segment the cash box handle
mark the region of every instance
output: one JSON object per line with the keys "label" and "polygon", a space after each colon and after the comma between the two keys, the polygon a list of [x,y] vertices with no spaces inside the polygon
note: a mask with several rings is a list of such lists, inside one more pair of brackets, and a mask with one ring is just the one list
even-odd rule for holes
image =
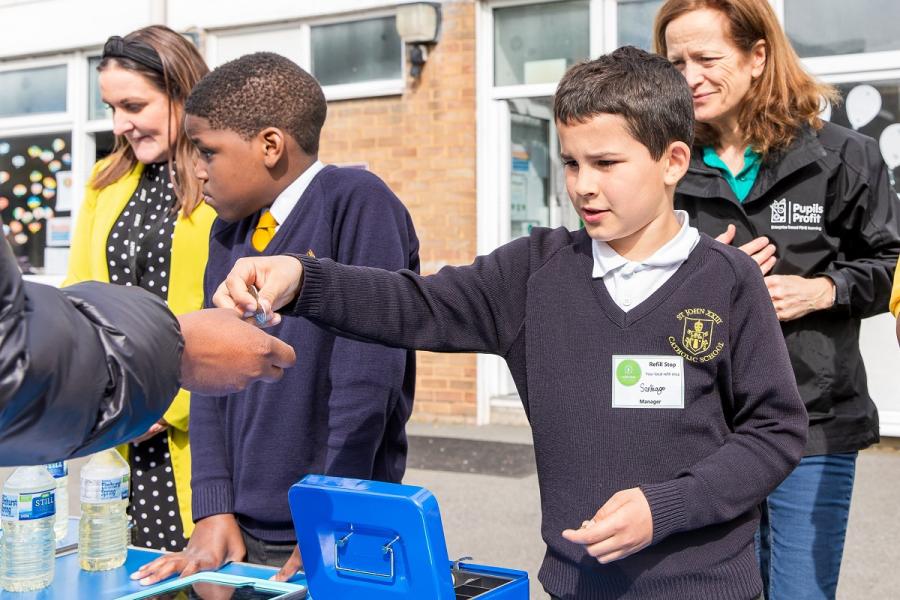
{"label": "cash box handle", "polygon": [[386,555],[390,555],[390,569],[388,574],[345,567],[340,566],[340,549],[345,547],[354,533],[354,529],[351,524],[350,532],[340,539],[336,539],[334,543],[335,561],[335,570],[341,572],[387,579],[393,579],[395,571],[394,564],[394,551],[392,547],[396,542],[400,540],[400,535],[396,536],[382,546],[382,552]]}

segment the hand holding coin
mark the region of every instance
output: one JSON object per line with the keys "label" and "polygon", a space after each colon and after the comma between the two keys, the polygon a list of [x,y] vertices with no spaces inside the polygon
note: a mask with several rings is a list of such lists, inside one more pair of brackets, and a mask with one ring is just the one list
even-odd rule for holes
{"label": "hand holding coin", "polygon": [[248,286],[248,290],[256,302],[256,307],[254,317],[258,326],[262,327],[268,322],[270,318],[267,314],[264,308],[260,302],[257,288],[252,284]]}

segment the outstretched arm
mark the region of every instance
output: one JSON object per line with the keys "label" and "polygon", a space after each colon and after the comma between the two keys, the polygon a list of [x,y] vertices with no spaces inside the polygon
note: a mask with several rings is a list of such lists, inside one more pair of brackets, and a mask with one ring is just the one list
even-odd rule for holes
{"label": "outstretched arm", "polygon": [[130,440],[146,431],[164,413],[182,382],[186,388],[212,392],[241,388],[256,380],[276,380],[294,360],[293,349],[241,320],[233,311],[214,310],[198,311],[176,319],[161,300],[141,289],[89,282],[60,289],[23,281],[9,245],[0,239],[0,466],[44,463],[87,454]]}
{"label": "outstretched arm", "polygon": [[177,321],[160,300],[140,290],[88,282],[63,290],[23,281],[8,244],[0,240],[0,465],[37,464],[90,453],[125,441],[145,431],[162,414],[177,391],[183,344]]}

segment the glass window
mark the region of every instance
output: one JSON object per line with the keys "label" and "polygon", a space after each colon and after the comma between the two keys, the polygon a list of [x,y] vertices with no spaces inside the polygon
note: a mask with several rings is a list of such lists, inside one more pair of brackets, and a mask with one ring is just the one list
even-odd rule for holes
{"label": "glass window", "polygon": [[850,2],[843,0],[784,0],[785,29],[797,53],[802,57],[808,57],[849,54],[900,49],[900,38],[897,34],[897,24],[900,20],[900,3],[895,0],[854,0]]}
{"label": "glass window", "polygon": [[836,86],[844,99],[843,103],[826,110],[825,116],[830,116],[830,120],[836,124],[855,129],[879,141],[881,152],[895,179],[900,175],[900,80],[889,81],[840,84]]}
{"label": "glass window", "polygon": [[112,112],[102,100],[99,85],[98,73],[97,68],[101,59],[100,57],[92,57],[88,59],[88,87],[89,91],[88,108],[88,120],[94,120],[111,118]]}
{"label": "glass window", "polygon": [[403,44],[396,29],[394,16],[311,27],[312,72],[322,86],[355,83],[380,80],[402,79],[402,58]]}
{"label": "glass window", "polygon": [[43,266],[47,226],[52,224],[58,213],[71,210],[70,155],[71,135],[66,132],[5,138],[0,138],[0,213],[6,226],[4,231],[25,272]]}
{"label": "glass window", "polygon": [[250,53],[263,51],[276,52],[292,60],[302,66],[306,63],[299,26],[286,28],[228,32],[217,36],[215,45],[216,51],[215,62],[216,66]]}
{"label": "glass window", "polygon": [[617,8],[617,46],[631,45],[652,52],[652,29],[655,16],[663,0],[619,0]]}
{"label": "glass window", "polygon": [[518,98],[508,100],[510,119],[510,228],[511,238],[528,235],[534,226],[551,227],[565,226],[575,230],[580,226],[577,214],[572,208],[565,189],[565,180],[558,154],[557,135],[552,118],[552,97]]}
{"label": "glass window", "polygon": [[58,65],[46,67],[0,72],[0,90],[4,90],[0,97],[0,118],[33,114],[65,112],[67,108],[66,92],[67,88],[67,65]]}
{"label": "glass window", "polygon": [[589,57],[589,2],[584,0],[566,2],[539,4],[494,9],[494,84],[500,86],[527,84],[556,83],[570,65]]}
{"label": "glass window", "polygon": [[94,139],[95,153],[94,159],[97,161],[111,154],[115,147],[115,135],[110,131],[103,131],[93,134]]}

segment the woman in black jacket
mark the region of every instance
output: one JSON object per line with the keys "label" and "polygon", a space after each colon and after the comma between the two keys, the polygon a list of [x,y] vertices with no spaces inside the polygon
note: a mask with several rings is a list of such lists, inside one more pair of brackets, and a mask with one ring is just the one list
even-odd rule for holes
{"label": "woman in black jacket", "polygon": [[667,0],[656,17],[654,37],[657,51],[671,60],[684,74],[693,93],[697,135],[690,169],[676,190],[676,207],[687,210],[696,227],[726,243],[735,243],[755,258],[762,271],[786,339],[799,388],[811,418],[805,459],[764,504],[760,541],[761,565],[769,599],[835,598],[858,451],[878,441],[878,413],[868,393],[859,344],[860,320],[887,310],[893,272],[900,249],[900,222],[889,174],[874,140],[819,119],[820,99],[836,100],[835,90],[814,80],[804,70],[766,0]]}
{"label": "woman in black jacket", "polygon": [[168,407],[179,386],[211,395],[234,392],[257,380],[274,381],[296,360],[291,347],[242,321],[230,310],[215,309],[192,312],[176,319],[161,300],[141,289],[91,282],[73,285],[63,290],[24,281],[9,245],[0,237],[0,467],[45,463],[86,455],[129,440],[147,430]]}

